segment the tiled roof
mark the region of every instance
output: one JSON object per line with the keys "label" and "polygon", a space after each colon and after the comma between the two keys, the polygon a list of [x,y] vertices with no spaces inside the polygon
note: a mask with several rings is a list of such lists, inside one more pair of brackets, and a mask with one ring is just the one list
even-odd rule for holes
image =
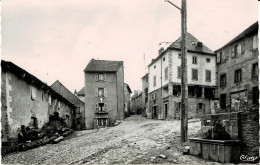
{"label": "tiled roof", "polygon": [[[203,54],[215,55],[213,51],[211,50],[196,38],[191,34],[187,32],[187,52],[195,52]],[[158,56],[157,57],[154,61],[153,59],[152,61],[148,66],[152,65],[155,62],[166,52],[171,49],[174,49],[181,50],[181,43],[182,39],[180,36],[176,41],[171,44],[167,49]],[[198,46],[198,43],[202,45],[200,46]]]}
{"label": "tiled roof", "polygon": [[91,59],[91,60],[88,64],[84,70],[86,72],[117,72],[120,67],[123,66],[123,61],[113,61],[103,60],[99,60]]}
{"label": "tiled roof", "polygon": [[258,32],[258,22],[256,22],[242,32],[229,42],[217,50],[215,51],[218,51],[231,44],[247,36]]}
{"label": "tiled roof", "polygon": [[85,87],[84,87],[76,94],[79,96],[85,96]]}
{"label": "tiled roof", "polygon": [[[198,44],[196,43],[201,42],[191,34],[189,33],[187,33],[187,50],[190,51],[205,53],[214,54],[214,52],[207,47],[202,43],[202,46],[200,47],[196,45]],[[171,48],[181,49],[181,43],[182,39],[180,36],[176,41],[171,44],[170,47]]]}

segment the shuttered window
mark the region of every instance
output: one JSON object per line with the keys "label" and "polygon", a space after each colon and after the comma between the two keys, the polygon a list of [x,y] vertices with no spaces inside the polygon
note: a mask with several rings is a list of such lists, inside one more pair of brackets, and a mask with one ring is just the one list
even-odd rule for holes
{"label": "shuttered window", "polygon": [[210,70],[206,70],[205,73],[205,81],[210,82],[211,82],[211,71]]}
{"label": "shuttered window", "polygon": [[192,69],[192,80],[198,80],[198,70],[196,69]]}

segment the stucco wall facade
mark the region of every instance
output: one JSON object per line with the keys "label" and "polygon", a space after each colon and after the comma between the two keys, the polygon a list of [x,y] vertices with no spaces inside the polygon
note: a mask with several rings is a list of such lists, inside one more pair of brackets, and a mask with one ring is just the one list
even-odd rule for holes
{"label": "stucco wall facade", "polygon": [[[74,107],[72,106],[70,107],[61,100],[61,108],[58,110],[58,108],[52,104],[53,106],[49,106],[48,99],[48,93],[46,88],[42,88],[32,82],[31,84],[27,83],[23,78],[19,78],[14,74],[10,72],[4,72],[2,71],[1,75],[2,79],[2,83],[4,80],[5,82],[1,84],[2,91],[1,96],[1,102],[5,105],[1,108],[2,112],[2,125],[5,129],[2,130],[6,139],[13,139],[17,138],[18,131],[22,125],[28,126],[31,120],[31,117],[37,117],[37,122],[38,128],[40,128],[49,121],[49,115],[56,111],[61,111],[61,115],[65,109],[70,113],[73,111]],[[35,95],[32,99],[32,90],[34,90]],[[72,122],[71,120],[68,122]]]}
{"label": "stucco wall facade", "polygon": [[[101,102],[100,98],[102,98],[102,102],[107,104],[107,110],[109,119],[110,117],[110,122],[109,124],[115,123],[116,119],[123,119],[124,117],[124,89],[123,74],[123,68],[122,68],[117,72],[119,73],[105,73],[106,75],[106,81],[96,81],[95,77],[96,73],[93,73],[85,72],[85,107],[86,129],[90,129],[94,128],[94,119],[99,115],[95,114],[96,110],[96,104]],[[97,88],[106,88],[107,93],[107,97],[96,97],[95,92]]]}

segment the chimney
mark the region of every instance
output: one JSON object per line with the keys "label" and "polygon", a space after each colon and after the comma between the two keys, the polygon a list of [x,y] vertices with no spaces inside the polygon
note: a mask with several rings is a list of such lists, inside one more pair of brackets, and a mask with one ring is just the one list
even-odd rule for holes
{"label": "chimney", "polygon": [[162,46],[159,50],[159,54],[157,55],[160,55],[163,51],[164,53],[164,48]]}
{"label": "chimney", "polygon": [[198,42],[197,45],[197,47],[202,47],[202,42]]}

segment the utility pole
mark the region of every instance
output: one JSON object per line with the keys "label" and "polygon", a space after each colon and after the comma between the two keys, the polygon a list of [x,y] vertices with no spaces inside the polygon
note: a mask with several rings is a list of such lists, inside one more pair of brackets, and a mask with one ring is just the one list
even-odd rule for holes
{"label": "utility pole", "polygon": [[182,92],[181,101],[181,142],[185,142],[188,141],[188,96],[187,75],[187,59],[186,61],[187,52],[187,15],[186,0],[182,0],[182,7],[180,8],[176,5],[171,2],[172,1],[166,0],[165,1],[169,3],[181,11],[181,35],[182,39],[181,48],[181,68],[182,72],[181,77],[181,94]]}
{"label": "utility pole", "polygon": [[181,82],[181,88],[182,92],[181,103],[181,141],[184,142],[188,141],[188,104],[188,99],[187,95],[188,95],[187,76],[187,52],[187,17],[186,0],[182,0],[181,17],[182,44],[181,45],[181,56],[182,54],[181,61],[181,67],[182,71]]}

